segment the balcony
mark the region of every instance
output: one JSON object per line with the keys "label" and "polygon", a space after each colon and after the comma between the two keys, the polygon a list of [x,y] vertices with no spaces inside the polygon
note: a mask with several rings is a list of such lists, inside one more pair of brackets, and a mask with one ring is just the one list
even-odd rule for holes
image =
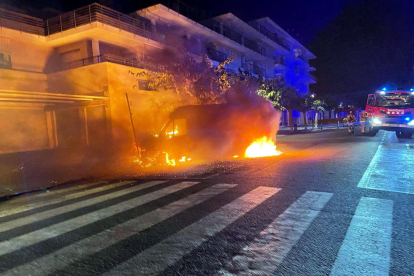
{"label": "balcony", "polygon": [[302,55],[300,55],[296,58],[298,58],[305,62],[306,63],[308,63],[308,59]]}
{"label": "balcony", "polygon": [[33,34],[45,36],[44,21],[41,19],[37,18],[10,11],[4,9],[0,9],[0,26],[3,27],[20,31]]}
{"label": "balcony", "polygon": [[257,66],[253,66],[253,73],[255,74],[263,76],[261,77],[266,77],[266,70],[264,68]]}
{"label": "balcony", "polygon": [[150,66],[140,58],[124,58],[120,56],[112,55],[108,54],[104,54],[104,55],[95,56],[86,58],[85,59],[77,60],[72,62],[66,63],[62,69],[65,70],[72,69],[85,66],[99,63],[108,62],[139,68],[144,69],[148,69],[155,70],[155,68],[147,68]]}
{"label": "balcony", "polygon": [[190,6],[181,1],[177,0],[159,0],[154,2],[155,3],[157,2],[174,11],[180,14],[197,22],[203,20],[210,18],[211,18],[211,14],[207,11],[198,9]]}
{"label": "balcony", "polygon": [[201,22],[200,23],[204,25],[206,27],[242,45],[264,56],[266,56],[266,49],[255,42],[251,40],[248,39],[230,28],[212,19],[208,19]]}
{"label": "balcony", "polygon": [[285,58],[281,56],[278,56],[274,57],[275,65],[278,66],[276,65],[281,65],[285,66],[286,64]]}
{"label": "balcony", "polygon": [[2,9],[0,9],[0,26],[38,35],[47,36],[92,23],[97,22],[112,26],[135,34],[159,41],[161,40],[161,36],[157,35],[154,27],[149,20],[141,18],[135,18],[124,14],[104,6],[95,3],[90,5],[49,19],[45,21],[41,19]]}
{"label": "balcony", "polygon": [[284,40],[277,36],[277,34],[272,33],[266,28],[258,23],[254,21],[248,23],[249,25],[270,39],[275,42],[282,47],[288,51],[290,51],[290,47]]}
{"label": "balcony", "polygon": [[61,32],[81,26],[97,22],[112,26],[125,31],[148,38],[156,40],[160,40],[161,37],[155,34],[155,29],[151,22],[142,18],[135,18],[124,14],[104,6],[95,3],[90,5],[46,20],[45,25],[46,35],[50,35]]}
{"label": "balcony", "polygon": [[226,54],[216,50],[217,49],[209,48],[207,50],[207,54],[209,58],[213,60],[218,62],[222,62],[226,60],[227,59],[227,55]]}
{"label": "balcony", "polygon": [[253,64],[249,63],[244,63],[243,65],[242,63],[242,68],[246,71],[251,72],[249,73],[253,73]]}
{"label": "balcony", "polygon": [[266,71],[265,69],[258,66],[254,65],[250,63],[246,63],[242,65],[242,68],[246,71],[250,72],[252,74],[261,75],[262,77],[266,77]]}
{"label": "balcony", "polygon": [[312,81],[317,82],[317,78],[311,74],[308,74],[309,77]]}

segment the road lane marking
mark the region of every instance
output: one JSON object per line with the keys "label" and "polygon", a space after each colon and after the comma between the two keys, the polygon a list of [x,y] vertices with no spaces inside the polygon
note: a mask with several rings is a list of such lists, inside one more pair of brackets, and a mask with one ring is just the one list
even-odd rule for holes
{"label": "road lane marking", "polygon": [[[410,150],[389,148],[383,146],[384,142],[381,142],[367,169],[356,187],[361,188],[394,192],[410,194],[414,194],[414,183],[412,180],[412,176],[414,173],[414,159]],[[394,172],[391,175],[390,172]]]}
{"label": "road lane marking", "polygon": [[356,212],[352,219],[330,275],[334,276],[341,275],[365,275],[382,276],[389,275],[393,211],[393,201],[381,199],[362,197],[357,207]]}
{"label": "road lane marking", "polygon": [[[89,206],[122,196],[144,189],[150,187],[158,185],[165,182],[159,181],[152,181],[139,185],[135,185],[125,189],[97,197],[83,201],[74,203],[46,211],[17,219],[0,224],[1,233],[2,232],[18,227],[31,224],[42,220],[73,211],[77,210],[81,208]],[[126,185],[131,184],[136,182],[134,181],[124,181],[123,184]]]}
{"label": "road lane marking", "polygon": [[[61,190],[54,192],[47,193],[41,196],[36,196],[36,198],[30,196],[22,199],[26,201],[26,205],[13,207],[15,206],[13,204],[12,210],[5,210],[0,214],[0,218],[4,218],[10,215],[17,215],[20,213],[54,204],[58,202],[62,202],[71,199],[73,199],[88,195],[102,191],[107,190],[120,186],[136,182],[137,181],[122,181],[109,184],[102,187],[98,187],[87,190],[80,191],[59,197],[49,200],[49,197],[54,196],[58,196],[63,193],[68,191],[67,189]],[[105,183],[105,181],[98,181],[85,184],[85,188],[98,184]],[[71,190],[81,189],[83,187],[76,186],[76,189],[74,188]]]}
{"label": "road lane marking", "polygon": [[[208,188],[153,211],[144,215],[140,216],[95,235],[58,250],[50,254],[35,260],[31,262],[12,269],[1,275],[32,275],[32,276],[49,274],[67,265],[88,255],[95,253],[132,236],[150,227],[184,211],[232,188],[237,186],[237,184],[218,184]],[[41,267],[40,271],[34,271],[32,267]]]}
{"label": "road lane marking", "polygon": [[[310,225],[333,195],[332,193],[318,192],[309,191],[304,194],[279,216],[248,245],[243,248],[239,253],[233,257],[232,261],[227,263],[216,275],[273,275],[274,272]],[[236,269],[233,265],[233,262],[238,264]]]}
{"label": "road lane marking", "polygon": [[280,188],[264,187],[259,187],[244,195],[178,232],[159,243],[151,247],[125,262],[103,275],[157,275],[168,267],[199,246],[217,233],[221,231],[242,216],[281,190]]}
{"label": "road lane marking", "polygon": [[102,209],[68,220],[19,236],[0,243],[0,256],[22,248],[26,247],[57,236],[106,218],[136,207],[178,191],[192,186],[200,182],[182,182],[156,191],[149,194],[142,195],[106,208]]}

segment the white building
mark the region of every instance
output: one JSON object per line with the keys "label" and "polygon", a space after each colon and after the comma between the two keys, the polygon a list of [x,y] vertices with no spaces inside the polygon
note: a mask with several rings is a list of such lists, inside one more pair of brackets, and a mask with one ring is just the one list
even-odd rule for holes
{"label": "white building", "polygon": [[249,22],[245,22],[233,14],[229,13],[211,18],[195,21],[181,14],[178,8],[172,9],[159,4],[137,11],[139,16],[149,19],[156,27],[158,32],[166,37],[165,44],[170,46],[183,45],[192,53],[198,55],[206,53],[216,62],[222,61],[229,57],[235,56],[235,61],[229,66],[230,71],[235,71],[239,68],[243,68],[254,74],[261,73],[263,77],[271,78],[276,77],[284,79],[288,85],[293,86],[299,92],[305,94],[309,92],[309,84],[316,83],[316,79],[309,72],[316,69],[309,66],[308,60],[316,57],[268,17]]}

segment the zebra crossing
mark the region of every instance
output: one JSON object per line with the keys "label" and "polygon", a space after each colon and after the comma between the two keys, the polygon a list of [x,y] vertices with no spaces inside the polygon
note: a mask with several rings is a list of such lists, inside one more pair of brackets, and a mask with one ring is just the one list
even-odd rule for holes
{"label": "zebra crossing", "polygon": [[[69,195],[64,197],[61,202],[42,203],[21,209],[21,212],[9,212],[0,216],[0,275],[160,275],[194,252],[200,247],[250,214],[253,225],[261,223],[254,220],[261,206],[267,206],[269,201],[278,202],[283,188],[261,186],[245,189],[239,184],[188,182],[150,181],[138,184],[132,181],[123,181],[93,188],[81,193],[74,189],[68,190]],[[307,190],[296,197],[280,215],[271,209],[265,214],[270,219],[260,232],[250,233],[254,236],[241,248],[228,253],[228,257],[221,259],[221,269],[213,269],[210,273],[216,275],[270,275],[282,265],[287,255],[296,249],[295,245],[332,199],[333,193]],[[390,268],[391,240],[393,217],[393,200],[361,197],[343,241],[331,270],[331,275],[387,275]]]}
{"label": "zebra crossing", "polygon": [[409,194],[414,194],[414,187],[412,179],[412,176],[414,172],[414,159],[412,155],[413,142],[399,143],[394,133],[388,132],[384,132],[381,142],[367,169],[358,184],[359,189],[360,188]]}

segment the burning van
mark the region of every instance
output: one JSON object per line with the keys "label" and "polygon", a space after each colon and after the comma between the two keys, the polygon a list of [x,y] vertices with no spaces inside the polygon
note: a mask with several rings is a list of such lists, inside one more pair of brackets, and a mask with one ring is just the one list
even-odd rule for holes
{"label": "burning van", "polygon": [[243,156],[247,147],[255,140],[264,137],[268,137],[270,141],[275,139],[280,116],[278,114],[270,103],[261,101],[259,103],[235,104],[188,105],[179,107],[169,115],[169,120],[158,134],[144,140],[141,144],[143,155],[149,156],[158,156],[172,165],[179,161],[183,162],[191,159],[202,160],[211,160],[227,158],[235,156]]}

